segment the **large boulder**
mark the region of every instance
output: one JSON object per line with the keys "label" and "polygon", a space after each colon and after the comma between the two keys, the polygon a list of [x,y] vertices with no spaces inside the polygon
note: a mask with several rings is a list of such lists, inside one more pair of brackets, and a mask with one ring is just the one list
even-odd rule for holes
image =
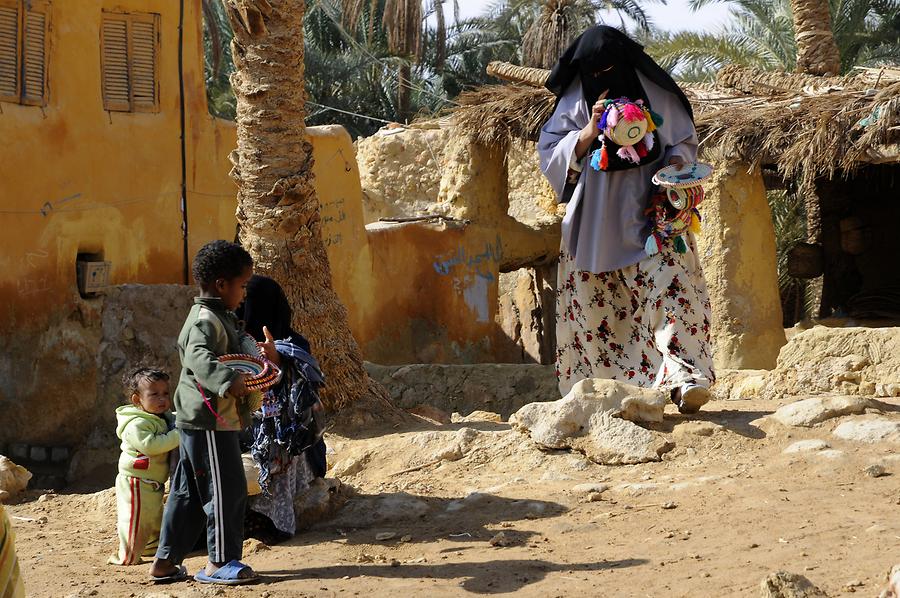
{"label": "large boulder", "polygon": [[879,418],[868,420],[852,420],[841,423],[833,432],[836,437],[846,440],[873,444],[879,442],[885,442],[900,443],[900,421]]}
{"label": "large boulder", "polygon": [[870,400],[860,396],[829,396],[810,398],[791,403],[780,408],[772,415],[773,419],[786,426],[810,427],[814,425],[830,419],[847,415],[862,414],[870,404]]}
{"label": "large boulder", "polygon": [[596,463],[612,465],[658,461],[672,446],[663,435],[643,428],[630,421],[661,422],[666,399],[664,394],[658,391],[639,388],[611,380],[588,379],[577,383],[566,397],[555,402],[533,403],[522,407],[510,420],[515,428],[529,435],[532,441],[546,449],[576,449]]}
{"label": "large boulder", "polygon": [[4,456],[0,455],[0,501],[13,498],[25,490],[32,475],[25,467],[18,465],[8,458]]}

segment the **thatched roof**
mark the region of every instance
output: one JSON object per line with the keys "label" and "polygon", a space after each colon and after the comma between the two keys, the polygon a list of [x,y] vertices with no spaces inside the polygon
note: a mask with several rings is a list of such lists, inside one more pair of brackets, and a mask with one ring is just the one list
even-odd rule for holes
{"label": "thatched roof", "polygon": [[[862,163],[900,160],[900,104],[900,69],[861,69],[852,77],[829,78],[754,70],[730,66],[721,70],[714,84],[685,86],[693,105],[702,147],[720,151],[751,163],[777,164],[784,177],[803,176],[807,182],[818,176],[832,177],[839,170],[851,172]],[[489,73],[513,82],[505,85],[486,86],[463,94],[453,112],[457,126],[471,134],[477,142],[492,145],[505,145],[516,139],[536,140],[541,127],[553,112],[555,97],[542,86],[548,71],[492,63]]]}

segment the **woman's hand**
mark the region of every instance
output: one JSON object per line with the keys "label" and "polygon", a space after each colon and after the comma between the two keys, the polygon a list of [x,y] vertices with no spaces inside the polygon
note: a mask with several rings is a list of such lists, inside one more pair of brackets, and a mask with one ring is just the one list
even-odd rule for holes
{"label": "woman's hand", "polygon": [[605,106],[604,101],[608,93],[606,89],[599,97],[592,108],[591,119],[589,123],[581,130],[575,152],[577,160],[581,160],[584,157],[594,140],[599,136],[598,123],[605,110]]}
{"label": "woman's hand", "polygon": [[263,331],[265,338],[265,342],[258,342],[257,345],[267,359],[276,365],[280,367],[281,363],[280,356],[275,346],[275,340],[266,326],[263,326]]}
{"label": "woman's hand", "polygon": [[670,157],[668,163],[669,166],[677,166],[678,170],[680,170],[684,168],[686,164],[684,159],[682,156],[675,154]]}

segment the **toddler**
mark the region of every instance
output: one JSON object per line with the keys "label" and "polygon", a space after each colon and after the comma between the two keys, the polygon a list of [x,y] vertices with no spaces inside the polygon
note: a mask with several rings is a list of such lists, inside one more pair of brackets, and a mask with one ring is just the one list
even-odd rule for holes
{"label": "toddler", "polygon": [[164,485],[169,475],[169,453],[179,445],[179,433],[173,426],[169,388],[169,376],[163,371],[146,367],[141,367],[126,375],[124,381],[130,403],[116,408],[117,424],[116,434],[122,441],[116,481],[117,523],[119,542],[118,553],[109,558],[108,563],[118,565],[130,565],[139,563],[142,556],[152,556],[157,549],[163,510],[163,495]]}

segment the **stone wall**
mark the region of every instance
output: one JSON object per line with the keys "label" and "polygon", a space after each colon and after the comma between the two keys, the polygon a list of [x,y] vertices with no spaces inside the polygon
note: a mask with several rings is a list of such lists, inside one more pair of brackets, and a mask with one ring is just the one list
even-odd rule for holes
{"label": "stone wall", "polygon": [[119,443],[115,433],[115,409],[126,401],[121,380],[127,372],[142,365],[157,367],[170,374],[170,392],[174,393],[181,369],[177,346],[177,338],[197,291],[194,287],[179,285],[124,285],[110,288],[104,302],[100,340],[96,351],[97,389],[93,406],[86,414],[81,427],[87,431],[82,442],[77,443],[68,472],[69,481],[76,482],[100,478],[112,479],[116,470],[116,453]]}
{"label": "stone wall", "polygon": [[703,218],[702,231],[697,240],[700,257],[712,304],[712,330],[716,369],[770,369],[774,367],[779,350],[786,343],[777,278],[774,229],[761,173],[758,168],[752,170],[745,164],[716,159],[717,167],[712,179],[705,184],[706,198],[700,209]]}
{"label": "stone wall", "polygon": [[[357,160],[363,192],[365,219],[368,224],[382,218],[405,218],[431,214],[450,215],[453,207],[440,199],[440,184],[445,172],[453,167],[454,156],[448,153],[447,148],[452,136],[452,128],[432,124],[415,128],[383,129],[374,135],[357,141]],[[539,169],[535,145],[531,143],[523,146],[513,145],[508,152],[508,214],[520,222],[532,226],[548,226],[558,221],[557,208],[553,191]]]}

